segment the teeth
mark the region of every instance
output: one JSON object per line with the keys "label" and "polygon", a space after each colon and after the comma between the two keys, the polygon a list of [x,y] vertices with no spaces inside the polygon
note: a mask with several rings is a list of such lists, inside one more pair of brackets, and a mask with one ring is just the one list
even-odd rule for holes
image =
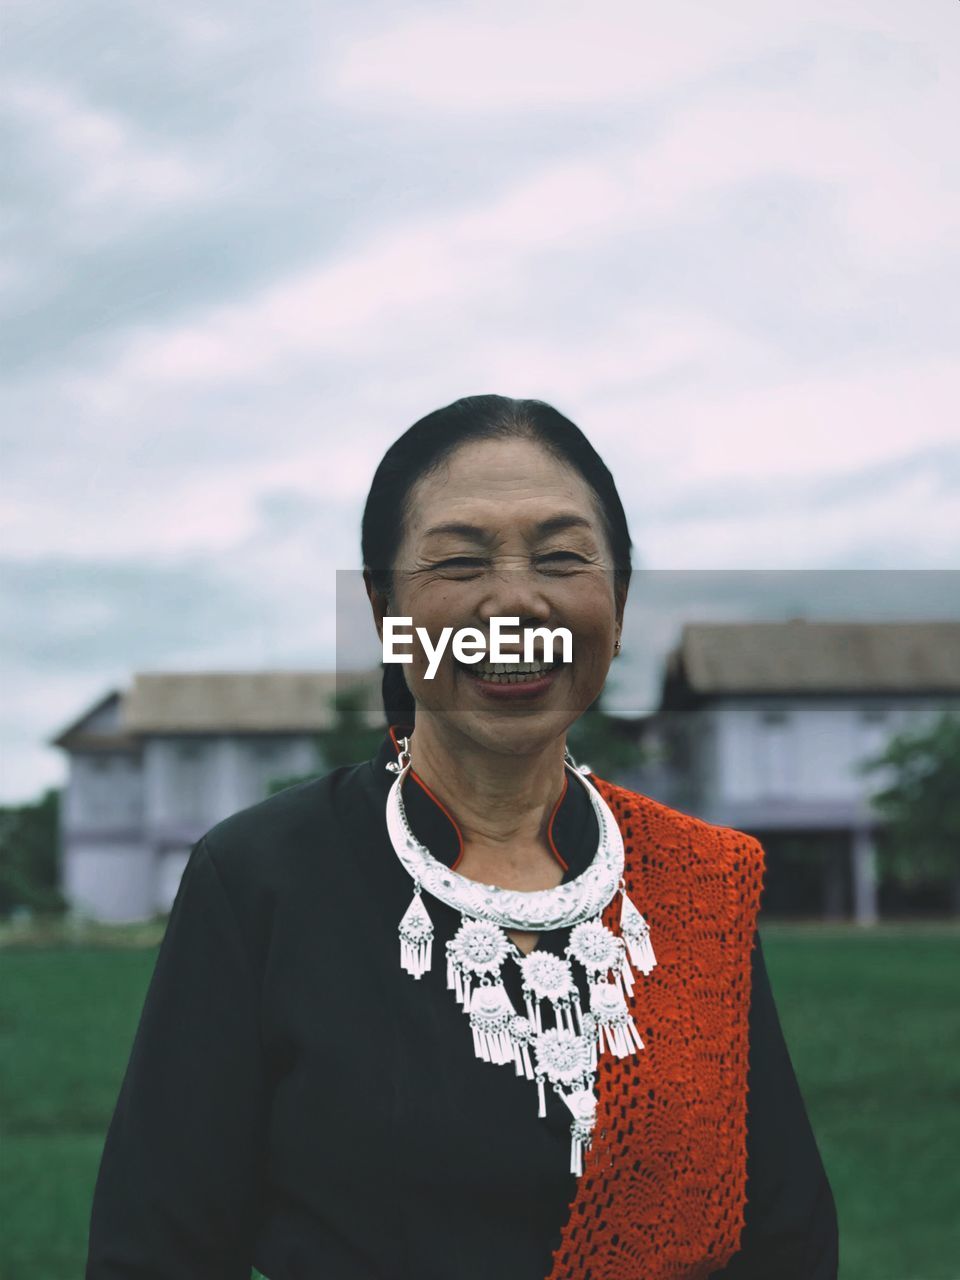
{"label": "teeth", "polygon": [[554,664],[534,663],[513,663],[509,664],[482,662],[478,664],[472,664],[467,669],[476,677],[488,683],[513,684],[528,682],[544,675],[553,669]]}
{"label": "teeth", "polygon": [[485,660],[475,663],[461,663],[457,660],[457,664],[469,674],[488,683],[513,684],[528,682],[543,676],[564,665],[560,659],[548,662],[541,660],[526,662],[496,663]]}
{"label": "teeth", "polygon": [[533,672],[541,672],[551,668],[554,664],[541,661],[510,663],[492,663],[488,661],[482,661],[475,664],[468,664],[475,673],[494,674],[519,674]]}

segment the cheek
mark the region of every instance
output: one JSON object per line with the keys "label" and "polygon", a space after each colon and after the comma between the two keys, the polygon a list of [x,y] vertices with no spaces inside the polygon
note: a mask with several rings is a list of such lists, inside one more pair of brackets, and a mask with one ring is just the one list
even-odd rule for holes
{"label": "cheek", "polygon": [[614,603],[611,592],[600,587],[579,593],[571,602],[566,612],[570,627],[575,633],[579,632],[587,641],[612,633],[616,625]]}
{"label": "cheek", "polygon": [[[419,686],[421,691],[429,698],[430,691],[446,688],[452,683],[455,674],[452,651],[452,635],[447,637],[438,663],[424,647],[420,637],[415,630],[412,648],[413,662],[407,666],[408,678]],[[431,649],[435,651],[439,647],[443,630],[448,627],[453,627],[454,634],[464,624],[458,621],[456,614],[444,600],[432,596],[412,602],[407,615],[412,617],[411,629],[422,628],[427,632]],[[427,679],[427,671],[433,662],[435,669],[432,678]]]}
{"label": "cheek", "polygon": [[404,614],[413,618],[413,625],[425,627],[433,639],[437,639],[443,627],[463,625],[460,619],[469,605],[465,600],[463,591],[458,592],[450,582],[422,583],[406,595],[404,603]]}

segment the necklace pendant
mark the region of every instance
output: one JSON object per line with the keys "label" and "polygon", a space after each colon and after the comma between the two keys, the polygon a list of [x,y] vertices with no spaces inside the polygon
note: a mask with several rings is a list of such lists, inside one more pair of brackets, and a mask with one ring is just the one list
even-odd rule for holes
{"label": "necklace pendant", "polygon": [[[535,1045],[538,1086],[546,1076],[569,1109],[573,1118],[571,1126],[571,1156],[570,1171],[580,1177],[583,1170],[583,1152],[590,1147],[596,1115],[596,1100],[593,1089],[594,1073],[592,1048],[584,1037],[559,1028],[555,1028],[538,1036]],[[541,1116],[545,1115],[541,1088]]]}
{"label": "necklace pendant", "polygon": [[647,977],[657,963],[651,942],[649,925],[623,889],[620,926],[621,933],[626,943],[631,963]]}
{"label": "necklace pendant", "polygon": [[512,1042],[516,1076],[524,1075],[529,1080],[535,1079],[535,1074],[531,1060],[529,1047],[537,1033],[534,1025],[530,1018],[516,1013],[510,1021],[510,1034]]}
{"label": "necklace pendant", "polygon": [[454,937],[447,943],[447,986],[453,988],[458,1001],[467,1013],[472,1009],[472,984],[474,979],[488,982],[495,974],[499,980],[500,969],[509,951],[509,942],[503,930],[490,922],[479,920],[464,920]]}
{"label": "necklace pendant", "polygon": [[401,949],[401,967],[417,980],[432,966],[432,943],[434,935],[433,925],[422,899],[419,886],[416,886],[412,900],[400,922],[398,929]]}
{"label": "necklace pendant", "polygon": [[570,1172],[578,1176],[583,1174],[583,1153],[590,1148],[596,1120],[597,1102],[592,1089],[579,1089],[563,1095],[564,1101],[570,1110],[573,1117],[571,1125],[571,1157]]}
{"label": "necklace pendant", "polygon": [[514,1045],[511,1033],[511,1025],[516,1013],[505,989],[499,981],[488,985],[480,985],[472,995],[469,1016],[476,1056],[482,1060],[502,1065],[515,1062]]}
{"label": "necklace pendant", "polygon": [[628,1009],[620,986],[615,982],[600,981],[591,984],[591,1012],[596,1024],[599,1043],[602,1052],[605,1037],[610,1051],[620,1058],[629,1056],[636,1050],[642,1050],[644,1045]]}

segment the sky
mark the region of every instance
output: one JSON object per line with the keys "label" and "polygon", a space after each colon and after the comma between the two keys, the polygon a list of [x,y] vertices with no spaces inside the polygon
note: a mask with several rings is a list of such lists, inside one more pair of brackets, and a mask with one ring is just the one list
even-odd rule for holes
{"label": "sky", "polygon": [[3,482],[0,494],[0,802],[28,801],[65,778],[65,760],[48,740],[136,670],[328,669],[336,662],[336,574],[359,566],[359,518],[374,468],[391,441],[421,415],[464,394],[490,392],[547,399],[582,427],[614,472],[630,523],[637,567],[662,589],[628,613],[617,691],[622,708],[648,709],[656,691],[646,659],[689,617],[960,617],[950,589],[960,558],[960,236],[960,5],[943,0],[756,0],[605,3],[283,5],[7,0],[0,110],[7,192],[0,269]]}

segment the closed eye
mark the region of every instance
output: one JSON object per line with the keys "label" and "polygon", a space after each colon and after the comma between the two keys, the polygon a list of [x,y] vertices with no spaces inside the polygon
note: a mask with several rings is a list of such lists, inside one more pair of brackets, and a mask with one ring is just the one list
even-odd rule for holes
{"label": "closed eye", "polygon": [[587,562],[584,558],[574,553],[559,551],[546,554],[538,559],[545,568],[551,565],[560,565],[565,564],[571,567],[567,572],[572,572],[577,564],[586,564]]}
{"label": "closed eye", "polygon": [[[462,556],[449,558],[435,564],[433,568],[483,568],[487,562],[479,558]],[[562,561],[578,563],[588,563],[585,559],[575,553],[559,551],[545,554],[537,558],[541,562]]]}
{"label": "closed eye", "polygon": [[474,557],[462,556],[458,557],[452,557],[436,563],[432,566],[435,572],[450,579],[464,582],[473,580],[481,575],[486,567],[486,560]]}

